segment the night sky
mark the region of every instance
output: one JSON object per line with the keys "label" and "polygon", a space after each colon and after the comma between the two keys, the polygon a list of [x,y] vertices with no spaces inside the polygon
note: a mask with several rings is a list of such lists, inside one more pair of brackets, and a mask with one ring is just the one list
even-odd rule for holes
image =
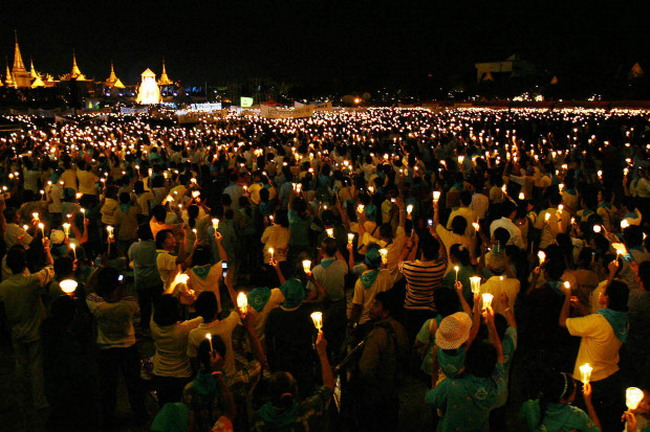
{"label": "night sky", "polygon": [[650,73],[650,32],[648,28],[648,2],[611,2],[599,7],[597,2],[496,0],[490,2],[474,0],[435,1],[331,0],[251,0],[188,2],[105,2],[88,0],[83,2],[27,1],[2,2],[0,16],[0,47],[11,63],[13,56],[13,28],[17,29],[25,63],[33,56],[37,70],[61,74],[70,70],[72,47],[76,49],[79,66],[89,78],[104,79],[109,75],[109,60],[114,59],[117,75],[127,84],[135,83],[144,69],[149,66],[159,75],[164,56],[170,78],[188,83],[224,84],[229,81],[263,76],[294,83],[338,82],[365,85],[399,85],[431,75],[436,81],[456,77],[469,80],[475,75],[474,62],[504,59],[514,53],[533,62],[541,69],[565,78],[581,78],[597,82],[629,68],[637,60]]}

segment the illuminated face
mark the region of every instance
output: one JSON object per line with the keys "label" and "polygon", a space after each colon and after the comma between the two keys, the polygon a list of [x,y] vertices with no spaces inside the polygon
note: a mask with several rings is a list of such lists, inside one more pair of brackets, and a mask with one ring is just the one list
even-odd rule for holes
{"label": "illuminated face", "polygon": [[173,234],[172,232],[168,233],[166,238],[165,241],[165,249],[167,250],[171,250],[175,248],[176,246],[176,240]]}

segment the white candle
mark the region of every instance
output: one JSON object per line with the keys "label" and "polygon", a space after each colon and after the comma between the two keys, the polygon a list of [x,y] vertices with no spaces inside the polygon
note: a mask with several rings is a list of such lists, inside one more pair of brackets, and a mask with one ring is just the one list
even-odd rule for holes
{"label": "white candle", "polygon": [[237,307],[239,308],[242,313],[246,313],[248,306],[248,302],[246,294],[244,292],[240,292],[237,297]]}
{"label": "white candle", "polygon": [[483,308],[485,309],[490,306],[493,299],[493,295],[490,293],[483,293],[482,296]]}
{"label": "white candle", "polygon": [[317,312],[313,312],[310,316],[317,330],[320,331],[322,330],[322,312],[316,311]]}
{"label": "white candle", "polygon": [[581,381],[583,384],[587,384],[590,380],[591,374],[593,369],[589,363],[585,363],[579,367],[579,369],[581,373]]}
{"label": "white candle", "polygon": [[39,229],[41,229],[43,237],[45,237],[44,229],[44,225],[43,223],[39,223],[38,226]]}
{"label": "white candle", "polygon": [[644,392],[640,389],[635,387],[631,387],[626,389],[626,405],[629,410],[633,410],[637,408],[644,397]]}
{"label": "white candle", "polygon": [[70,246],[73,252],[73,256],[75,260],[77,259],[76,252],[76,245],[73,243],[71,243]]}
{"label": "white candle", "polygon": [[351,233],[349,233],[347,234],[348,240],[348,244],[353,244],[355,234]]}
{"label": "white candle", "polygon": [[441,195],[441,192],[439,191],[433,191],[433,198],[434,202],[438,202]]}
{"label": "white candle", "polygon": [[67,238],[69,236],[71,224],[69,223],[66,223],[62,224],[64,234]]}
{"label": "white candle", "polygon": [[78,284],[75,280],[71,279],[64,279],[66,280],[62,280],[59,284],[60,287],[64,293],[70,295],[75,291],[78,286]]}
{"label": "white candle", "polygon": [[364,210],[365,206],[363,204],[359,204],[357,207],[357,211],[358,213],[362,213]]}
{"label": "white candle", "polygon": [[454,266],[455,274],[455,280],[456,284],[458,282],[458,278],[459,266],[457,265]]}
{"label": "white candle", "polygon": [[334,229],[332,228],[326,228],[326,232],[327,236],[333,238],[334,236]]}
{"label": "white candle", "polygon": [[472,293],[476,294],[480,292],[481,281],[481,277],[479,276],[473,276],[468,279],[470,279],[471,289]]}
{"label": "white candle", "polygon": [[207,332],[206,337],[208,339],[210,348],[210,352],[212,353],[214,349],[213,348],[212,340],[212,336],[209,332],[208,334]]}
{"label": "white candle", "polygon": [[273,248],[269,248],[268,251],[270,255],[270,260],[273,260],[274,256],[274,250]]}
{"label": "white candle", "polygon": [[412,204],[408,204],[410,205],[407,205],[406,209],[407,215],[411,215],[413,209],[413,205]]}
{"label": "white candle", "polygon": [[379,252],[381,256],[382,264],[386,264],[387,262],[387,258],[388,250],[384,248],[383,248],[379,250]]}
{"label": "white candle", "polygon": [[216,234],[219,224],[219,219],[215,218],[213,218],[212,221],[213,228]]}
{"label": "white candle", "polygon": [[309,274],[311,266],[311,260],[307,259],[306,259],[302,261],[302,263],[303,269],[306,274]]}

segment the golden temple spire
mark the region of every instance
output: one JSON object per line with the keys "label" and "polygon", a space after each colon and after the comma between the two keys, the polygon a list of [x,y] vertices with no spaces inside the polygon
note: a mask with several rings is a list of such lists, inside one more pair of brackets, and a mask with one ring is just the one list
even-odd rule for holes
{"label": "golden temple spire", "polygon": [[166,69],[165,61],[163,58],[162,67],[162,71],[158,84],[163,86],[168,85],[172,85],[173,83],[169,78],[167,74]]}
{"label": "golden temple spire", "polygon": [[71,72],[70,77],[73,79],[75,79],[81,75],[82,75],[80,70],[77,64],[75,51],[73,48],[73,63]]}
{"label": "golden temple spire", "polygon": [[14,73],[18,71],[26,71],[26,70],[22,57],[18,41],[17,31],[15,30],[14,29],[15,35],[15,45],[14,56],[13,71]]}
{"label": "golden temple spire", "polygon": [[11,71],[8,64],[8,60],[6,58],[6,78],[5,80],[7,88],[8,87],[15,87],[15,84],[12,77]]}
{"label": "golden temple spire", "polygon": [[33,60],[34,59],[30,58],[30,77],[33,79],[35,79],[39,77],[39,75],[36,71],[34,65]]}

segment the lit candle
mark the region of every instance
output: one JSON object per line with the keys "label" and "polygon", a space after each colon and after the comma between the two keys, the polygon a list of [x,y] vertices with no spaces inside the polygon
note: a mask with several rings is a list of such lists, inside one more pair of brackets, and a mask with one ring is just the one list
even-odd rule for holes
{"label": "lit candle", "polygon": [[71,224],[69,223],[63,223],[62,225],[65,237],[67,237],[69,236]]}
{"label": "lit candle", "polygon": [[564,288],[568,291],[572,290],[571,289],[571,285],[569,281],[565,281],[563,282]]}
{"label": "lit candle", "polygon": [[334,229],[332,228],[326,228],[326,233],[328,237],[333,238],[334,236]]}
{"label": "lit candle", "polygon": [[438,202],[441,195],[441,192],[439,191],[433,191],[433,198],[434,202]]}
{"label": "lit candle", "polygon": [[457,265],[454,266],[455,274],[455,280],[456,284],[458,282],[458,278],[459,266]]}
{"label": "lit candle", "polygon": [[76,245],[74,243],[70,243],[70,246],[73,252],[73,256],[75,260],[77,259],[76,252]]}
{"label": "lit candle", "polygon": [[71,279],[65,279],[60,282],[59,285],[61,289],[65,294],[70,295],[77,289],[78,285],[78,284],[75,280]]}
{"label": "lit candle", "polygon": [[472,225],[475,231],[479,233],[480,227],[479,223],[475,222],[473,222]]}
{"label": "lit candle", "polygon": [[545,252],[540,250],[537,254],[539,261],[540,266],[542,264],[543,264],[546,258],[546,256]]}
{"label": "lit candle", "polygon": [[34,220],[40,220],[39,214],[38,212],[34,212],[33,214],[32,212],[32,216]]}
{"label": "lit candle", "polygon": [[413,208],[413,206],[414,205],[410,204],[408,206],[407,204],[406,211],[408,216],[410,216],[412,212]]}
{"label": "lit candle", "polygon": [[355,234],[353,233],[349,233],[347,234],[348,240],[348,244],[353,244]]}
{"label": "lit candle", "polygon": [[550,219],[551,215],[550,213],[546,213],[544,218],[545,222],[548,222]]}
{"label": "lit candle", "polygon": [[242,313],[246,313],[248,306],[248,302],[246,294],[244,292],[240,292],[237,297],[237,307],[239,308]]}
{"label": "lit candle", "polygon": [[362,213],[364,210],[365,206],[363,204],[359,204],[357,207],[357,211],[358,213]]}
{"label": "lit candle", "polygon": [[493,299],[493,295],[490,293],[484,293],[480,296],[482,297],[483,307],[485,309],[492,305],[491,304],[491,303]]}
{"label": "lit candle", "polygon": [[213,228],[216,234],[219,224],[219,219],[217,218],[213,218],[212,221]]}
{"label": "lit candle", "polygon": [[270,261],[272,261],[274,257],[274,248],[269,248],[268,251],[270,255]]}
{"label": "lit candle", "polygon": [[386,248],[378,249],[381,256],[382,264],[386,264],[387,262],[387,258],[388,250]]}
{"label": "lit candle", "polygon": [[630,225],[627,219],[623,219],[622,221],[621,219],[620,226],[622,230],[623,230],[629,227]]}
{"label": "lit candle", "polygon": [[212,353],[213,352],[212,335],[209,333],[206,334],[206,339],[208,339],[210,348],[210,352]]}
{"label": "lit candle", "polygon": [[82,208],[80,210],[82,214],[82,217],[85,218],[85,210],[86,209]]}
{"label": "lit candle", "polygon": [[322,322],[323,324],[322,316],[322,312],[316,311],[317,312],[313,312],[310,316],[314,324],[314,325],[319,332],[322,330]]}
{"label": "lit candle", "polygon": [[302,263],[303,269],[306,274],[310,274],[311,262],[312,264],[311,260],[307,259],[306,259],[302,261]]}
{"label": "lit candle", "polygon": [[45,237],[44,229],[44,225],[43,223],[39,223],[38,226],[39,229],[41,229],[43,237]]}
{"label": "lit candle", "polygon": [[587,384],[590,380],[592,371],[593,369],[589,363],[585,363],[579,367],[579,369],[581,373],[581,381],[583,384]]}
{"label": "lit candle", "polygon": [[520,192],[518,196],[518,199],[521,201],[525,200],[525,196],[523,192]]}
{"label": "lit candle", "polygon": [[644,394],[642,390],[638,388],[634,387],[626,388],[626,405],[629,410],[637,409],[640,403],[644,399]]}
{"label": "lit candle", "polygon": [[471,289],[472,293],[476,294],[480,292],[481,281],[481,277],[479,276],[473,276],[468,279],[470,279]]}
{"label": "lit candle", "polygon": [[594,225],[593,228],[594,233],[600,233],[602,231],[602,227],[599,225]]}

